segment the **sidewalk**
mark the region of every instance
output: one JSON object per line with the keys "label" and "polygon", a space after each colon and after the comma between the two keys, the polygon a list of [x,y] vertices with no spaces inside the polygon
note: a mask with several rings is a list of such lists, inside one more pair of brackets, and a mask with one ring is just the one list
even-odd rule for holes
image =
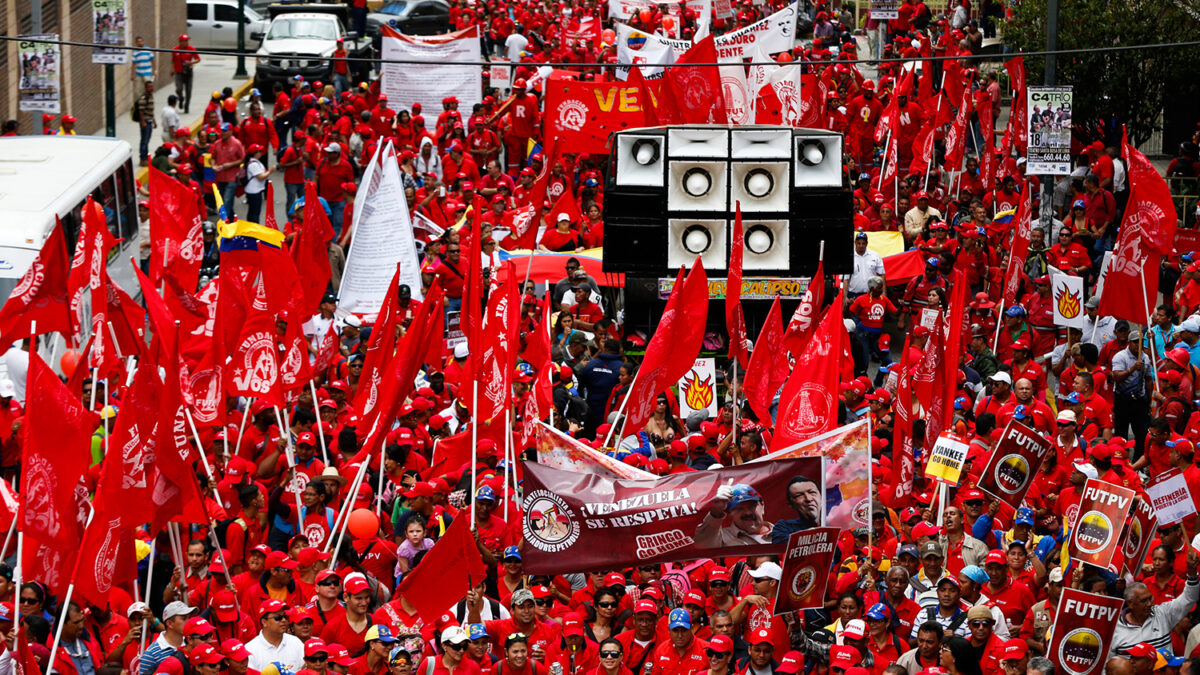
{"label": "sidewalk", "polygon": [[[229,86],[234,88],[235,97],[241,99],[249,89],[251,80],[232,80],[236,67],[236,56],[205,56],[194,70],[191,109],[189,115],[181,115],[181,123],[195,131],[200,127],[204,110],[213,91]],[[128,108],[116,111],[116,136],[130,143],[136,156],[140,141],[140,127],[130,116]],[[166,104],[168,96],[174,93],[174,83],[162,84],[154,93],[156,123],[161,123],[160,111]],[[149,146],[150,157],[162,143],[161,127],[154,130]],[[247,71],[253,74],[253,57],[247,57]],[[106,130],[102,127],[94,131],[95,135],[104,136]],[[144,180],[145,169],[138,172],[138,180]],[[239,106],[241,115],[246,113],[244,104]]]}

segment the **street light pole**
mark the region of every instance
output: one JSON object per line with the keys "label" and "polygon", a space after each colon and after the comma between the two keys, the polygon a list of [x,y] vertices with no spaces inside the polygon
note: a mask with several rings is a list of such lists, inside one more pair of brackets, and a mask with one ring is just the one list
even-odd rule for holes
{"label": "street light pole", "polygon": [[[1044,84],[1053,87],[1056,83],[1056,56],[1055,51],[1058,45],[1057,36],[1059,13],[1059,0],[1047,0],[1047,28],[1046,49],[1048,53],[1045,58],[1044,75]],[[1040,216],[1040,225],[1048,237],[1053,221],[1053,188],[1056,176],[1045,176],[1042,185]],[[1019,105],[1026,105],[1025,101],[1020,101]]]}
{"label": "street light pole", "polygon": [[116,119],[115,96],[115,79],[114,64],[109,63],[104,65],[105,73],[105,105],[106,137],[116,138]]}
{"label": "street light pole", "polygon": [[234,79],[248,79],[248,74],[246,69],[245,56],[246,43],[245,38],[245,27],[246,23],[245,16],[245,0],[238,0],[237,48],[237,52],[236,69],[234,75]]}

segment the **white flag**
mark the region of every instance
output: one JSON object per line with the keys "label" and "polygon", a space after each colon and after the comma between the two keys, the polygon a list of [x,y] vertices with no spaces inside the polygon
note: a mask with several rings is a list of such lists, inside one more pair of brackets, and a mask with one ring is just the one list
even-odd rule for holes
{"label": "white flag", "polygon": [[1051,280],[1054,321],[1056,325],[1083,329],[1086,323],[1086,317],[1083,306],[1084,281],[1082,277],[1073,276],[1065,274],[1052,274]]}

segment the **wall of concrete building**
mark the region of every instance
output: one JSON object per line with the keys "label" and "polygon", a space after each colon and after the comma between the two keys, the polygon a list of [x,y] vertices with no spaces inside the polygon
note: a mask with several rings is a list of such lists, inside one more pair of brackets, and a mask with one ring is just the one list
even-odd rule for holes
{"label": "wall of concrete building", "polygon": [[[65,45],[62,66],[62,111],[78,118],[77,133],[103,133],[105,126],[105,78],[103,65],[92,63],[91,48]],[[186,2],[182,0],[129,0],[130,40],[140,34],[149,46],[169,49],[175,45],[177,36],[186,29]],[[90,42],[92,34],[91,4],[89,0],[40,0],[42,4],[42,33],[59,33],[62,40]],[[0,52],[0,117],[19,120],[21,133],[32,133],[37,113],[18,112],[17,85],[19,77],[16,41],[6,41]],[[33,0],[9,0],[0,4],[0,35],[13,36],[31,33]],[[131,85],[132,65],[115,65],[115,111],[118,116],[127,115],[136,94]],[[156,83],[160,89],[172,80],[170,54],[157,54],[155,66]],[[165,103],[166,94],[156,96],[156,108]]]}

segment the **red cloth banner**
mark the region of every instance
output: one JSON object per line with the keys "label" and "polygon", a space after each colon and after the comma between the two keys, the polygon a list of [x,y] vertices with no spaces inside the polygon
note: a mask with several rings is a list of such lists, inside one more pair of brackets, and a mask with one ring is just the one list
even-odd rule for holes
{"label": "red cloth banner", "polygon": [[1094,479],[1089,479],[1085,484],[1076,519],[1070,526],[1070,558],[1103,568],[1108,567],[1119,547],[1121,530],[1132,507],[1136,493],[1132,490]]}
{"label": "red cloth banner", "polygon": [[982,474],[978,485],[979,489],[1003,501],[1016,510],[1020,505],[1044,459],[1055,447],[1033,429],[1013,418],[1006,427]]}
{"label": "red cloth banner", "polygon": [[642,564],[711,558],[783,553],[783,543],[770,543],[779,536],[810,527],[812,523],[789,505],[788,484],[795,478],[804,476],[824,491],[821,457],[776,460],[709,471],[674,474],[655,480],[612,480],[601,475],[559,470],[533,463],[525,463],[523,513],[524,563],[531,573],[559,573],[580,569],[615,569]]}
{"label": "red cloth banner", "polygon": [[0,312],[0,346],[6,349],[13,341],[29,337],[31,322],[36,321],[40,333],[59,332],[66,336],[71,329],[66,271],[69,265],[65,239],[61,223],[57,223],[29,268],[17,283]]}
{"label": "red cloth banner", "polygon": [[1103,671],[1112,645],[1112,639],[1123,605],[1123,599],[1088,593],[1064,586],[1055,614],[1052,635],[1046,656],[1067,675],[1097,675]]}
{"label": "red cloth banner", "polygon": [[544,123],[546,137],[553,137],[563,152],[578,153],[607,153],[610,133],[645,126],[648,90],[630,82],[604,82],[600,83],[553,79],[546,82]]}
{"label": "red cloth banner", "polygon": [[783,562],[781,581],[773,607],[773,616],[801,610],[820,608],[823,604],[834,556],[838,554],[837,539],[841,529],[834,527],[821,527],[792,533],[789,537]]}
{"label": "red cloth banner", "polygon": [[791,373],[782,391],[777,416],[773,447],[784,448],[806,440],[813,435],[832,430],[836,426],[839,392],[840,364],[847,333],[843,323],[842,296],[840,292],[827,310],[819,326],[797,357]]}

